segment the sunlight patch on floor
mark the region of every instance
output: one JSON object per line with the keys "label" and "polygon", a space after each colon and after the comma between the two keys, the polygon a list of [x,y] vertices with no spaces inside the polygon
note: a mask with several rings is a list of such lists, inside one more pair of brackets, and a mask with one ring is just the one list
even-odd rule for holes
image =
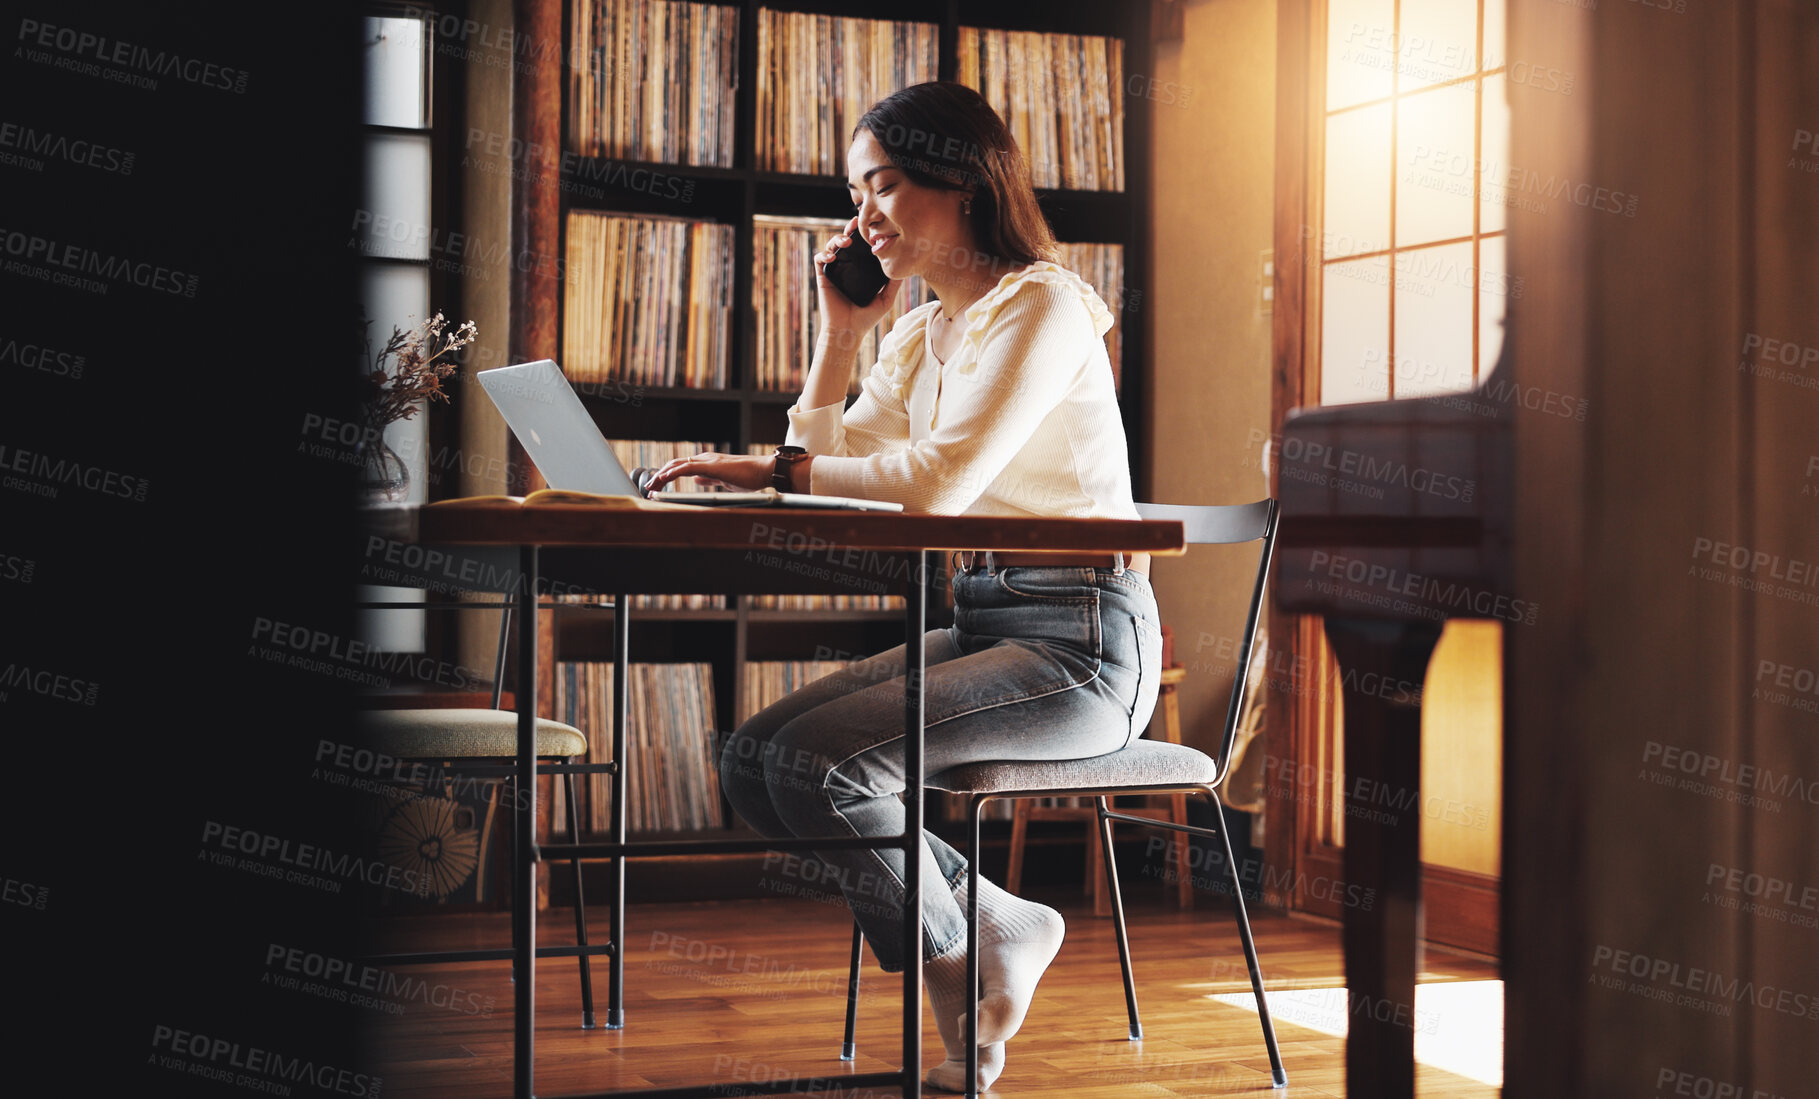
{"label": "sunlight patch on floor", "polygon": [[[1494,1086],[1502,1086],[1503,981],[1489,980],[1417,984],[1414,1009],[1415,1057],[1418,1062]],[[1348,1018],[1345,988],[1278,989],[1267,993],[1272,1019],[1336,1036],[1346,1035]],[[1209,999],[1255,1012],[1256,1006],[1252,993],[1214,994]],[[1386,1007],[1381,1016],[1393,1019],[1394,1013]]]}

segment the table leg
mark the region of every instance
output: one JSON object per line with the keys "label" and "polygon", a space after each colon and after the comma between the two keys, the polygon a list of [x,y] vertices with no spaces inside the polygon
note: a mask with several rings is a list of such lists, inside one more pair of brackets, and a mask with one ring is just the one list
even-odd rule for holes
{"label": "table leg", "polygon": [[[629,664],[630,612],[629,594],[614,595],[613,759],[616,765],[610,776],[611,798],[610,843],[621,844],[626,840],[628,813],[626,802],[629,705]],[[623,995],[624,987],[624,933],[626,882],[626,860],[621,856],[613,859],[609,879],[612,883],[609,913],[609,938],[614,947],[609,959],[607,1029],[621,1029],[624,1025]]]}
{"label": "table leg", "polygon": [[930,564],[929,550],[913,553],[912,581],[906,592],[905,760],[906,778],[904,939],[903,1046],[903,1099],[920,1099],[920,1060],[922,1040],[922,969],[921,948],[923,923],[920,850],[924,815],[923,797],[924,735],[923,715],[925,656],[922,639],[926,626],[927,583]]}
{"label": "table leg", "polygon": [[537,786],[536,753],[538,619],[537,602],[538,570],[537,546],[520,547],[518,606],[518,681],[516,690],[518,746],[516,778],[514,876],[517,882],[511,897],[517,913],[513,922],[515,962],[514,1007],[514,1092],[516,1099],[532,1099],[534,1092],[534,1025],[537,862],[535,836]]}
{"label": "table leg", "polygon": [[[1349,809],[1353,790],[1362,795],[1359,814],[1345,816],[1344,874],[1347,884],[1376,889],[1374,905],[1345,908],[1343,934],[1349,1021],[1346,1057],[1348,1093],[1391,1099],[1412,1099],[1414,1092],[1414,997],[1422,943],[1420,840],[1420,701],[1399,701],[1362,686],[1392,683],[1422,684],[1442,623],[1327,618],[1324,629],[1343,673],[1345,798]],[[1387,812],[1373,795],[1387,793],[1410,808]]]}

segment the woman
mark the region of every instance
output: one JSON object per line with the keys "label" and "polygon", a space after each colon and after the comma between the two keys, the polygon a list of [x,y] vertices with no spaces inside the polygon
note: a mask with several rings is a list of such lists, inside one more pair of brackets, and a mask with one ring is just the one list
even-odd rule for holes
{"label": "woman", "polygon": [[[704,454],[663,465],[651,489],[691,474],[752,490],[781,479],[794,490],[894,501],[930,514],[1135,518],[1126,447],[1103,336],[1113,318],[1093,288],[1052,262],[1056,243],[1037,205],[1027,165],[1001,119],[975,91],[955,83],[925,83],[878,102],[858,123],[846,157],[856,215],[815,257],[822,328],[801,398],[789,411],[789,443],[807,451],[801,458]],[[924,636],[927,774],[977,760],[1073,760],[1119,750],[1142,732],[1156,700],[1161,638],[1146,555],[1039,556],[969,554],[953,579],[956,625]],[[898,835],[902,828],[902,646],[806,686],[750,719],[727,742],[721,764],[722,787],[740,816],[770,836]],[[980,1090],[990,1086],[1004,1067],[1004,1042],[1016,1032],[1065,931],[1055,910],[1013,896],[981,878]],[[925,981],[948,1058],[926,1078],[933,1088],[965,1088],[965,859],[928,833],[924,847]],[[903,851],[884,849],[823,852],[885,971],[901,972]],[[843,409],[855,348],[911,275],[921,275],[937,299],[908,312],[891,328],[850,412]],[[870,243],[890,282],[873,302],[855,306],[830,285],[822,269],[859,234]]]}

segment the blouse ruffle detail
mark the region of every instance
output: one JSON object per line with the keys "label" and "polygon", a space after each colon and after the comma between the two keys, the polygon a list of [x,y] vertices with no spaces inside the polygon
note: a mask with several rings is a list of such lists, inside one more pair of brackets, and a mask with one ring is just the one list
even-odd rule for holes
{"label": "blouse ruffle detail", "polygon": [[931,318],[941,305],[937,300],[928,302],[904,314],[891,328],[879,345],[878,364],[886,373],[885,387],[899,401],[907,402],[910,386],[922,357],[926,328]]}
{"label": "blouse ruffle detail", "polygon": [[973,353],[963,355],[957,373],[972,374],[984,345],[986,335],[998,312],[1008,303],[1020,284],[1027,281],[1064,287],[1076,291],[1090,314],[1095,336],[1102,337],[1113,326],[1114,318],[1106,304],[1091,286],[1073,272],[1050,261],[1041,261],[1007,275],[990,291],[968,308],[964,340]]}

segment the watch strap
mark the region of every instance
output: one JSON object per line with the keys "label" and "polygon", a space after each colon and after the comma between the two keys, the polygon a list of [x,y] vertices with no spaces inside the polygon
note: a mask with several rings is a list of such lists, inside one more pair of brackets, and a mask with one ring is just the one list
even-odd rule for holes
{"label": "watch strap", "polygon": [[780,492],[797,492],[793,480],[793,466],[807,456],[806,450],[800,447],[786,445],[778,447],[774,454],[772,475],[771,479],[773,487]]}

